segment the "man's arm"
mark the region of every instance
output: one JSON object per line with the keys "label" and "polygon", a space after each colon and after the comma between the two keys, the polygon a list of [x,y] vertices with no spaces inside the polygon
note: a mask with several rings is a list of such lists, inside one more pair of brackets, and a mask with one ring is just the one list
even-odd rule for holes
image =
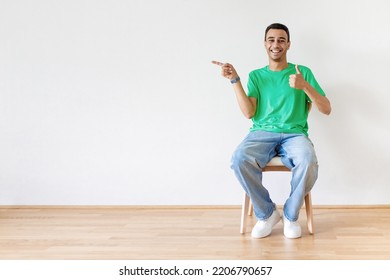
{"label": "man's arm", "polygon": [[312,102],[317,108],[321,113],[328,115],[331,113],[331,107],[330,102],[327,97],[320,94],[307,82],[306,81],[306,85],[302,88],[307,95],[312,101]]}
{"label": "man's arm", "polygon": [[[257,99],[252,97],[247,96],[240,80],[233,83],[233,88],[235,92],[237,101],[242,112],[246,118],[250,119],[255,115],[257,103]],[[221,67],[221,72],[222,76],[230,80],[231,81],[239,77],[235,69],[232,65],[228,63],[224,63],[216,61],[212,61],[212,63],[217,65]]]}
{"label": "man's arm", "polygon": [[303,90],[320,112],[324,114],[329,115],[331,112],[331,106],[330,102],[327,97],[320,94],[304,79],[297,65],[296,64],[296,68],[297,74],[291,75],[290,74],[290,78],[289,82],[291,87],[294,88],[298,89]]}

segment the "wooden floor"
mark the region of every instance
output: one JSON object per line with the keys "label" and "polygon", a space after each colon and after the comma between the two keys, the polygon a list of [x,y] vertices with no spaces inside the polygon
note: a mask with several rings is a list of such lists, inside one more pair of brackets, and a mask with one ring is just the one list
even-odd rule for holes
{"label": "wooden floor", "polygon": [[310,235],[305,227],[306,219],[303,210],[299,220],[303,229],[303,237],[292,241],[283,236],[281,222],[276,226],[271,236],[257,240],[251,238],[250,231],[255,219],[251,218],[245,235],[239,234],[240,212],[239,207],[193,208],[169,208],[99,207],[57,208],[53,207],[9,208],[2,207],[0,211],[0,259],[38,259],[42,260],[53,259],[94,260],[98,259],[133,260],[138,259],[201,260],[268,259],[272,260],[295,259],[339,260],[343,259],[356,260],[377,260],[390,259],[390,207],[369,209],[361,208],[314,208],[315,235]]}

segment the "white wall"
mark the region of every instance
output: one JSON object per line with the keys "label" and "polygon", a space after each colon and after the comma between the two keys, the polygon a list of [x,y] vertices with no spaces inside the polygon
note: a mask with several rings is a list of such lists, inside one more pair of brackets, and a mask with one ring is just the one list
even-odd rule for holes
{"label": "white wall", "polygon": [[[310,118],[310,135],[316,147],[320,163],[320,177],[313,191],[314,204],[326,205],[355,204],[390,204],[390,152],[389,105],[390,25],[386,0],[358,1],[317,1],[201,0],[78,0],[56,1],[0,0],[0,205],[162,205],[189,204],[212,205],[241,204],[242,191],[229,167],[232,152],[248,131],[251,122],[241,116],[229,83],[220,76],[218,68],[209,62],[214,59],[234,63],[245,84],[249,71],[264,66],[268,60],[262,44],[264,28],[270,23],[281,22],[290,27],[292,43],[288,58],[292,62],[310,66],[334,106],[329,118],[313,110]],[[267,185],[276,185],[270,191],[276,203],[283,203],[289,190],[289,174],[268,174],[264,180]]]}

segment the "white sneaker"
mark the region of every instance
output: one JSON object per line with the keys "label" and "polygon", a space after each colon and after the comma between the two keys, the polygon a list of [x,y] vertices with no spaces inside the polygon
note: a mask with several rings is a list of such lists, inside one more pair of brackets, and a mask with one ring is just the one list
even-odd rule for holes
{"label": "white sneaker", "polygon": [[290,238],[297,238],[301,237],[301,227],[298,221],[293,222],[288,220],[283,214],[284,233],[285,237]]}
{"label": "white sneaker", "polygon": [[263,238],[270,235],[272,231],[273,226],[277,224],[280,220],[281,218],[280,214],[278,210],[274,210],[271,216],[266,220],[259,220],[256,224],[252,230],[251,234],[253,238]]}

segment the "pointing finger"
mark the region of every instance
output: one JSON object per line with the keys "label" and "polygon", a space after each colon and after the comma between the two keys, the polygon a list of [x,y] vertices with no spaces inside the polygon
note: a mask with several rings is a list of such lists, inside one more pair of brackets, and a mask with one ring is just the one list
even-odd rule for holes
{"label": "pointing finger", "polygon": [[219,66],[223,66],[226,64],[218,61],[212,61],[212,63],[217,65]]}

